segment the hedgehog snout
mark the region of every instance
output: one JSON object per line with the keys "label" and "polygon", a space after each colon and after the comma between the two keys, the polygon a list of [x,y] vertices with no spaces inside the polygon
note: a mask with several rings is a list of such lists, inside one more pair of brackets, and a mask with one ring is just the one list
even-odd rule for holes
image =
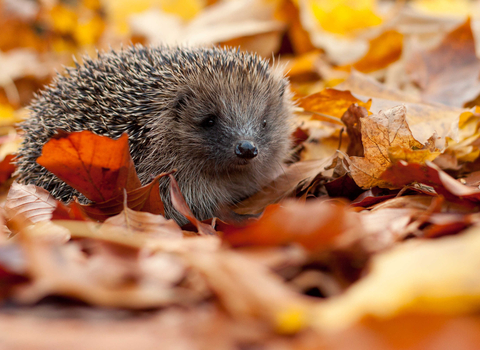
{"label": "hedgehog snout", "polygon": [[254,142],[247,140],[242,140],[237,143],[235,147],[235,153],[239,158],[246,159],[251,159],[255,158],[258,154],[258,149]]}

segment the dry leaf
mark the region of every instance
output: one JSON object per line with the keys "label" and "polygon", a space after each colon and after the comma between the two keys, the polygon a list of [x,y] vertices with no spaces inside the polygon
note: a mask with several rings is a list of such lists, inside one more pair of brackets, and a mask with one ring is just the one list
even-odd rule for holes
{"label": "dry leaf", "polygon": [[382,112],[361,118],[362,130],[362,140],[364,148],[364,157],[350,157],[349,164],[351,176],[360,187],[367,189],[376,186],[392,188],[392,184],[385,181],[380,178],[381,174],[392,164],[392,159],[400,159],[405,158],[405,160],[420,163],[436,158],[436,154],[428,150],[422,150],[423,145],[414,139],[406,121],[406,115],[407,109],[403,106],[398,106]]}
{"label": "dry leaf", "polygon": [[[87,257],[82,252],[82,247],[80,243],[71,243],[64,245],[59,245],[48,241],[35,238],[31,231],[24,231],[19,233],[27,264],[27,274],[31,278],[31,282],[25,285],[19,286],[15,294],[15,300],[20,303],[31,303],[52,294],[76,298],[91,304],[110,307],[126,307],[136,309],[156,307],[187,300],[187,295],[182,291],[171,287],[184,276],[184,268],[182,263],[177,259],[167,256],[148,256],[140,254],[139,249],[112,242],[92,241],[89,249],[90,253]],[[157,264],[157,268],[162,268],[153,276],[151,272],[151,268],[146,266],[153,259],[166,259],[163,264]]]}
{"label": "dry leaf", "polygon": [[10,178],[12,178],[11,177],[15,170],[15,166],[12,162],[16,156],[12,154],[8,154],[0,163],[0,183],[4,182]]}
{"label": "dry leaf", "polygon": [[197,252],[193,252],[187,256],[190,264],[204,274],[207,282],[219,299],[223,307],[235,318],[239,320],[257,318],[266,319],[277,332],[289,334],[294,333],[305,327],[305,318],[309,304],[307,300],[285,287],[283,283],[265,267],[234,252],[229,251],[221,252],[214,254],[208,254]]}
{"label": "dry leaf", "polygon": [[331,245],[338,236],[346,230],[352,219],[343,206],[318,200],[304,203],[290,201],[268,206],[260,219],[243,227],[236,227],[230,226],[225,228],[223,239],[233,246],[275,246],[296,243],[300,244],[306,249],[312,251],[322,250]]}
{"label": "dry leaf", "polygon": [[20,222],[36,223],[42,221],[47,221],[51,219],[53,211],[56,209],[57,202],[47,191],[42,188],[37,187],[33,185],[22,185],[14,182],[10,189],[4,208],[9,221],[16,220]]}
{"label": "dry leaf", "polygon": [[126,206],[124,206],[124,210],[119,214],[109,218],[104,223],[125,228],[135,234],[145,234],[149,236],[161,238],[182,238],[183,236],[180,228],[172,219],[168,220],[160,215],[156,215],[146,212],[141,212],[130,209]]}
{"label": "dry leaf", "polygon": [[[417,164],[400,161],[396,163],[382,175],[382,179],[400,187],[413,182],[419,182],[433,187],[437,193],[441,194],[447,198],[457,202],[459,198],[476,203],[480,202],[480,190],[478,187],[466,186],[443,171],[437,166],[429,161],[424,164]],[[463,204],[468,205],[468,202],[463,201]]]}
{"label": "dry leaf", "polygon": [[128,136],[125,134],[117,140],[113,140],[107,137],[96,135],[89,131],[71,133],[62,133],[53,138],[44,145],[41,156],[37,159],[38,163],[46,168],[68,184],[82,193],[89,199],[95,202],[103,202],[122,194],[124,187],[128,192],[141,186],[136,173],[133,162],[130,156],[128,144]]}
{"label": "dry leaf", "polygon": [[160,196],[159,182],[161,178],[171,174],[169,173],[162,173],[148,184],[142,187],[136,188],[126,193],[121,193],[107,201],[85,205],[81,205],[82,210],[90,217],[96,220],[103,221],[112,216],[119,214],[124,208],[124,203],[126,199],[128,209],[129,208],[138,211],[148,212],[154,214],[164,215],[164,206]]}
{"label": "dry leaf", "polygon": [[235,212],[241,214],[257,214],[263,211],[268,205],[273,204],[293,195],[296,189],[300,187],[303,190],[311,185],[314,178],[323,172],[331,165],[333,156],[325,159],[313,160],[296,162],[289,167],[270,183],[258,192],[250,197],[231,207]]}
{"label": "dry leaf", "polygon": [[457,141],[459,141],[459,120],[460,116],[465,110],[440,105],[436,105],[421,103],[418,98],[388,87],[375,81],[367,76],[358,72],[353,71],[348,79],[337,87],[351,91],[356,97],[364,101],[371,99],[371,106],[369,110],[373,114],[402,104],[406,106],[407,110],[406,118],[409,126],[415,139],[424,144],[436,133],[436,147],[442,150],[446,147],[446,142],[447,138]]}
{"label": "dry leaf", "polygon": [[365,73],[373,72],[374,71],[385,68],[401,58],[403,47],[403,35],[395,30],[387,30],[374,39],[370,40],[369,49],[365,56],[353,64],[339,68],[348,69],[350,66],[359,71]]}
{"label": "dry leaf", "polygon": [[479,79],[480,69],[480,60],[476,57],[475,42],[470,25],[470,18],[466,22],[448,34],[439,46],[432,50],[428,51],[418,51],[411,59],[407,68],[414,80],[419,84],[422,89],[422,96],[427,100],[442,103],[451,106],[459,107],[470,106],[469,102],[474,100],[480,95],[480,83]]}
{"label": "dry leaf", "polygon": [[476,272],[480,263],[478,252],[480,245],[480,236],[477,228],[472,228],[466,233],[437,240],[407,242],[374,258],[370,273],[341,296],[316,306],[312,313],[312,324],[319,329],[333,329],[346,328],[368,315],[378,318],[391,318],[405,311],[460,315],[477,308],[480,304],[480,281]]}
{"label": "dry leaf", "polygon": [[371,102],[364,102],[356,98],[348,91],[343,91],[332,89],[326,89],[322,91],[298,100],[298,105],[303,108],[306,112],[311,112],[325,114],[326,116],[315,114],[312,115],[312,119],[322,120],[331,122],[335,122],[341,125],[340,119],[342,116],[352,104],[357,104],[364,107],[368,110],[370,108]]}

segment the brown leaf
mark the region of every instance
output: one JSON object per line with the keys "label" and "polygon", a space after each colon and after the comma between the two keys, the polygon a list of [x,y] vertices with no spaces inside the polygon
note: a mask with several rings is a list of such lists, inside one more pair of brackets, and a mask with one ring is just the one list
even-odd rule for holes
{"label": "brown leaf", "polygon": [[37,222],[50,220],[58,202],[47,191],[42,188],[37,187],[33,185],[22,185],[14,182],[10,188],[5,205],[6,214],[9,221],[16,220],[20,220],[20,222],[36,223]]}
{"label": "brown leaf", "polygon": [[277,204],[268,206],[260,219],[243,227],[236,227],[230,226],[225,228],[223,239],[233,246],[275,246],[293,243],[298,243],[308,250],[315,251],[323,249],[328,246],[344,231],[349,219],[348,213],[343,206],[317,200],[304,203],[286,201],[282,204]]}
{"label": "brown leaf", "polygon": [[414,54],[408,63],[407,69],[414,80],[419,84],[422,89],[422,95],[424,99],[445,104],[450,106],[463,107],[470,106],[468,102],[474,100],[480,95],[480,83],[479,79],[480,69],[480,60],[476,57],[475,42],[471,27],[471,21],[470,19],[446,35],[439,46],[429,51],[419,51]]}
{"label": "brown leaf", "polygon": [[298,8],[291,0],[286,1],[282,2],[282,6],[278,9],[276,14],[279,19],[283,19],[287,22],[288,26],[288,30],[287,35],[295,53],[300,54],[308,53],[315,49],[315,48],[311,41],[308,33],[302,26],[300,19],[300,12]]}
{"label": "brown leaf", "polygon": [[306,317],[309,304],[308,300],[290,290],[280,279],[265,267],[232,251],[220,251],[213,254],[207,254],[203,252],[192,252],[186,257],[194,268],[199,270],[205,277],[208,284],[218,298],[223,307],[236,319],[245,320],[256,318],[267,320],[276,331],[282,333],[295,333],[306,326]]}
{"label": "brown leaf", "polygon": [[125,133],[117,140],[113,140],[107,137],[96,135],[89,131],[71,133],[60,133],[44,145],[41,156],[37,159],[38,163],[46,168],[68,184],[83,194],[89,199],[95,202],[103,202],[121,195],[124,187],[128,192],[141,186],[135,170],[133,162],[130,156],[128,145],[128,137]]}
{"label": "brown leaf", "polygon": [[[181,261],[169,255],[142,255],[139,248],[113,242],[98,240],[82,241],[59,245],[46,240],[42,240],[35,237],[34,232],[32,230],[19,232],[21,245],[27,261],[27,275],[31,278],[31,282],[18,288],[14,296],[15,301],[19,303],[33,303],[49,295],[58,295],[78,299],[93,305],[137,309],[157,307],[189,300],[184,290],[171,288],[183,278],[185,271]],[[82,249],[88,249],[89,255],[82,254]],[[84,222],[76,222],[76,224],[89,225]],[[82,243],[89,243],[82,248]]]}
{"label": "brown leaf", "polygon": [[337,89],[344,90],[349,90],[353,94],[379,98],[393,101],[417,103],[421,102],[421,99],[413,95],[406,94],[406,93],[397,89],[391,88],[386,85],[379,82],[377,80],[370,76],[353,69],[347,79],[336,87]]}
{"label": "brown leaf", "polygon": [[350,200],[354,200],[356,198],[362,193],[364,192],[354,181],[349,174],[345,174],[329,182],[324,185],[327,192],[330,197],[335,198],[337,197],[346,198]]}
{"label": "brown leaf", "polygon": [[378,203],[382,202],[388,199],[396,197],[399,191],[394,189],[394,191],[390,190],[383,189],[376,187],[374,187],[366,191],[361,194],[353,200],[351,205],[355,207],[364,207],[366,208]]}
{"label": "brown leaf", "polygon": [[480,189],[474,187],[466,186],[443,171],[437,166],[430,162],[422,164],[409,163],[402,161],[396,163],[391,167],[381,176],[383,180],[393,184],[399,187],[415,182],[423,183],[434,188],[436,192],[451,200],[456,201],[460,198],[476,203],[480,203]]}
{"label": "brown leaf", "polygon": [[364,157],[364,150],[362,141],[361,124],[360,119],[368,116],[368,111],[364,107],[354,104],[348,108],[341,118],[342,122],[345,124],[350,141],[348,146],[347,153],[349,156],[353,156]]}
{"label": "brown leaf", "polygon": [[124,206],[124,210],[118,215],[108,218],[104,223],[125,228],[135,234],[145,234],[149,236],[161,238],[182,238],[183,236],[182,231],[175,221],[166,219],[162,216],[144,212],[135,211]]}
{"label": "brown leaf", "polygon": [[[380,176],[392,163],[391,157],[397,158],[399,153],[408,160],[420,163],[433,158],[437,155],[428,150],[421,150],[423,145],[414,139],[406,121],[406,108],[403,106],[398,106],[382,112],[365,117],[361,119],[362,129],[362,139],[365,155],[364,157],[350,157],[350,172],[352,177],[359,186],[366,189],[376,186],[394,188],[391,184],[380,178]],[[417,151],[413,149],[420,149]]]}
{"label": "brown leaf", "polygon": [[315,177],[325,171],[327,167],[331,165],[333,156],[328,158],[322,159],[296,162],[290,166],[275,179],[270,183],[258,192],[240,203],[234,205],[232,208],[236,213],[243,214],[257,214],[263,211],[268,205],[276,203],[283,199],[293,195],[296,189],[304,190],[310,186]]}
{"label": "brown leaf", "polygon": [[365,101],[372,98],[371,106],[369,110],[372,113],[379,113],[380,111],[392,108],[401,104],[405,105],[407,109],[407,121],[414,138],[424,145],[435,133],[437,136],[436,147],[443,150],[446,145],[446,139],[450,138],[457,141],[459,140],[459,122],[460,116],[464,110],[447,106],[421,103],[418,97],[407,94],[399,90],[390,88],[385,85],[378,82],[372,78],[356,71],[352,71],[348,79],[336,88],[348,90],[358,98]]}
{"label": "brown leaf", "polygon": [[[133,210],[138,211],[149,212],[153,214],[159,214],[164,215],[164,207],[160,197],[159,182],[161,178],[171,174],[169,173],[162,173],[155,178],[152,182],[142,187],[134,189],[126,194],[127,200],[127,207]],[[96,220],[103,221],[112,216],[117,215],[123,210],[125,194],[122,192],[115,197],[105,202],[93,203],[86,205],[81,205],[82,210],[90,217]]]}

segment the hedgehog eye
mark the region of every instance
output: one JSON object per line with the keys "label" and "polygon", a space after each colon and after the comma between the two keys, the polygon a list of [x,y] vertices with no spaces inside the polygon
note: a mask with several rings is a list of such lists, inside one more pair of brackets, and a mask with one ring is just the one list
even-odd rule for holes
{"label": "hedgehog eye", "polygon": [[267,120],[265,118],[262,123],[263,128],[265,128],[267,124]]}
{"label": "hedgehog eye", "polygon": [[209,128],[214,126],[216,122],[216,117],[213,115],[209,115],[202,121],[201,126],[205,128]]}

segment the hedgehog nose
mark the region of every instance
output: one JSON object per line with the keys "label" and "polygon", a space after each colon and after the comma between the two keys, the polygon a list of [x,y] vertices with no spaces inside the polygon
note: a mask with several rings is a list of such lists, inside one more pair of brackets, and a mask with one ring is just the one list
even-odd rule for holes
{"label": "hedgehog nose", "polygon": [[258,150],[256,146],[253,142],[243,140],[245,141],[241,141],[236,145],[235,150],[235,154],[239,157],[245,159],[251,159],[257,156],[258,152]]}

